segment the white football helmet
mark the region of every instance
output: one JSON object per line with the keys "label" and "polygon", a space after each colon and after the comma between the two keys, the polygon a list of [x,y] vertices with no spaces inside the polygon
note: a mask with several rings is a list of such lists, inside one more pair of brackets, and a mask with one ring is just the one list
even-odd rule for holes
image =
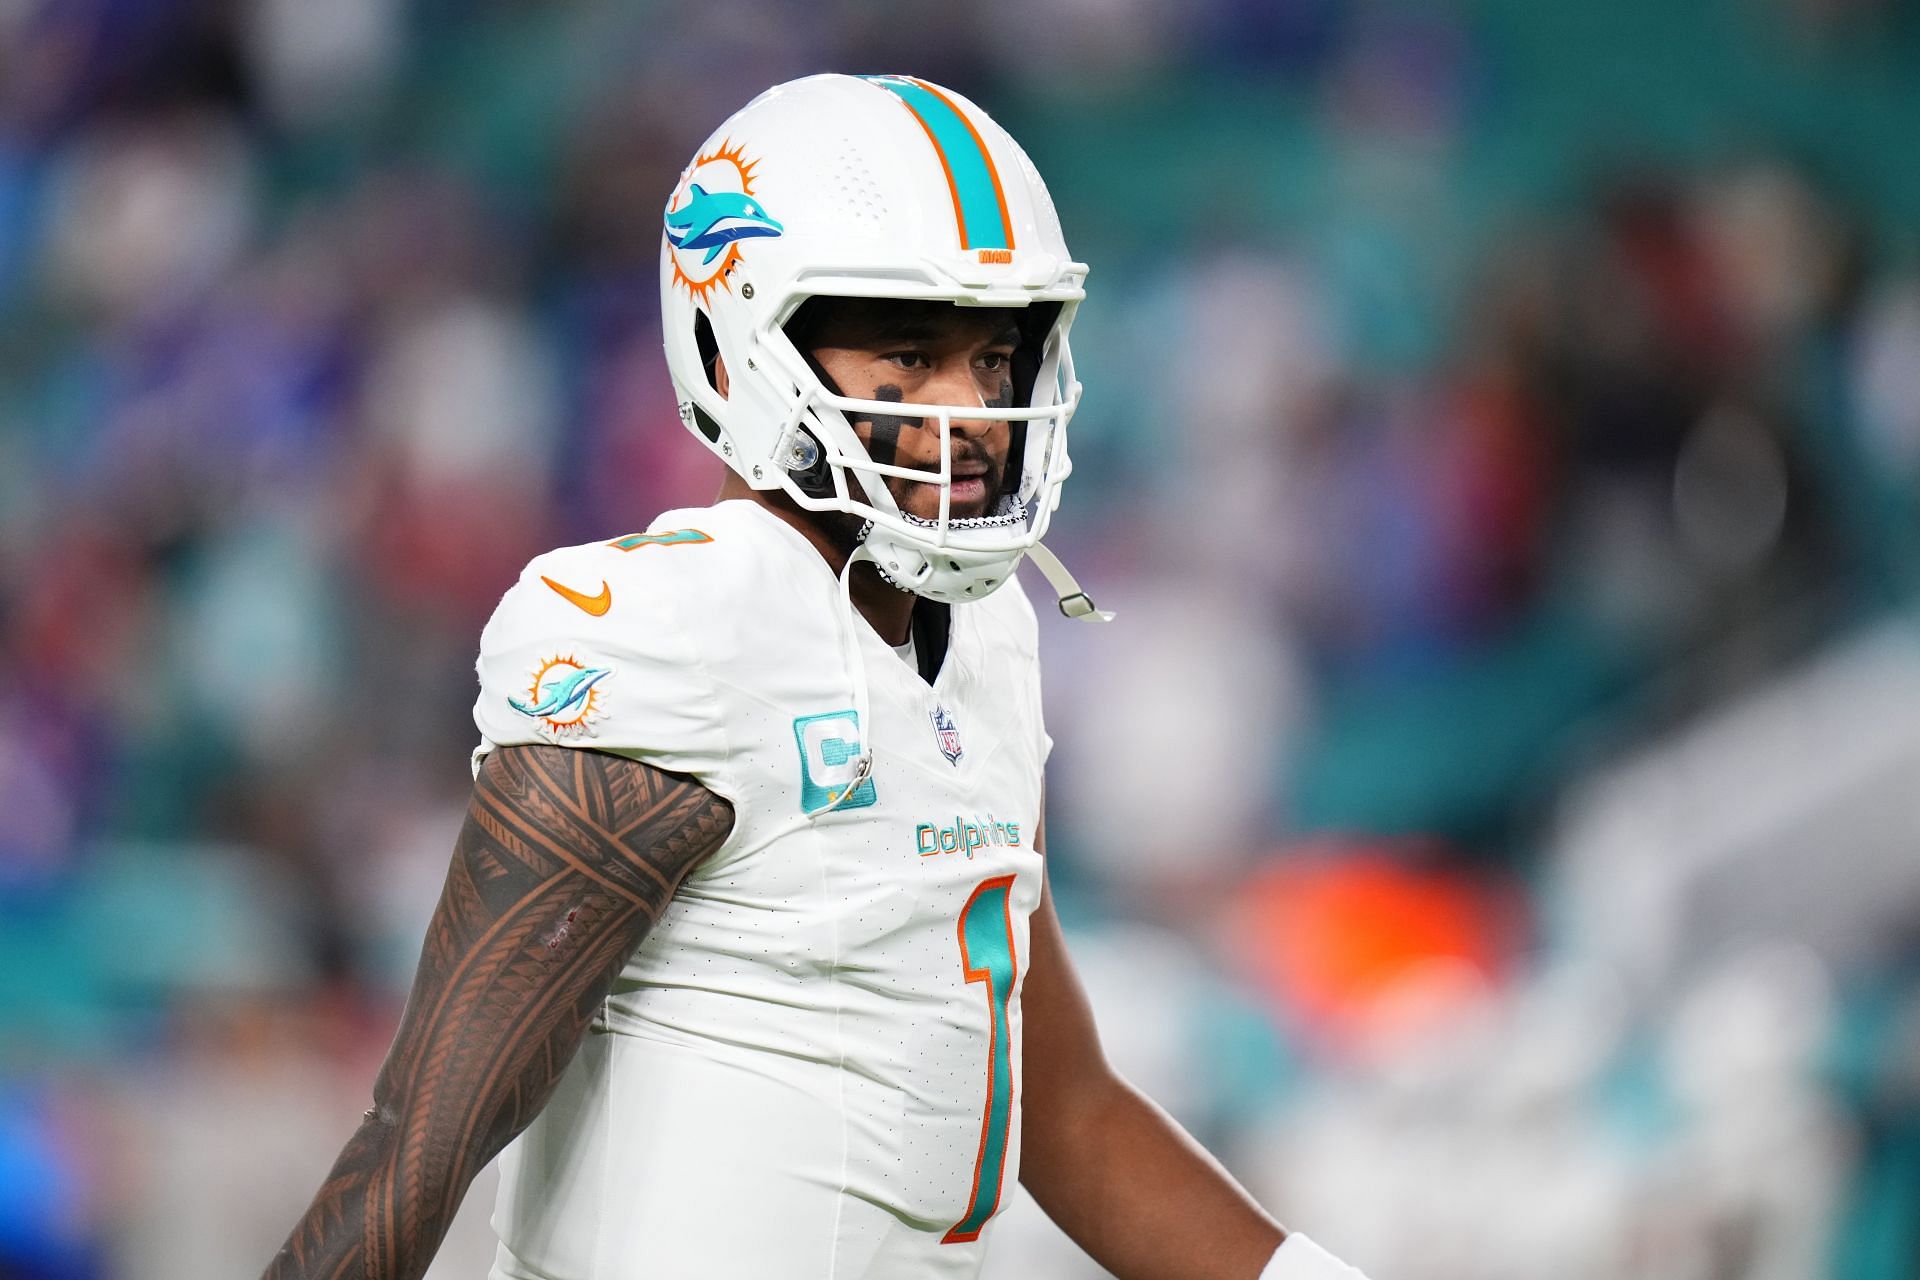
{"label": "white football helmet", "polygon": [[[979,108],[953,92],[911,77],[828,75],[780,84],[757,97],[714,132],[679,179],[663,214],[662,287],[665,350],[685,425],[755,489],[781,489],[806,510],[846,512],[867,522],[859,555],[871,559],[896,587],[949,604],[981,598],[1005,582],[1029,551],[1061,590],[1064,610],[1078,617],[1096,612],[1043,547],[1036,552],[1070,469],[1065,429],[1080,398],[1067,338],[1088,269],[1071,259],[1047,188],[1021,147]],[[926,300],[980,307],[1033,309],[1015,364],[1016,404],[983,416],[981,404],[909,406],[942,433],[939,473],[877,463],[862,445],[847,416],[902,415],[902,404],[842,396],[783,330],[803,303],[815,295]],[[979,519],[950,519],[950,423],[984,416],[1014,424],[1000,507]],[[885,485],[889,476],[939,485],[939,519],[929,522],[904,514]],[[712,378],[715,354],[725,361],[730,393],[722,398]]]}

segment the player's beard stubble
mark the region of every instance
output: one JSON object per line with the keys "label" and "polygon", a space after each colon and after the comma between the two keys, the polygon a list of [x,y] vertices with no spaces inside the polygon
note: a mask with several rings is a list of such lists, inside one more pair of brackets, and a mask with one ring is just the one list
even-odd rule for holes
{"label": "player's beard stubble", "polygon": [[[879,414],[850,416],[849,422],[861,436],[869,457],[882,465],[906,467],[938,476],[938,420]],[[972,502],[950,504],[950,517],[955,520],[981,517],[1001,509],[1011,432],[1003,422],[994,429],[977,433],[949,432],[953,473],[980,472],[985,482],[985,497]],[[931,522],[939,517],[939,485],[889,476],[883,482],[903,513]],[[808,512],[809,517],[843,555],[851,555],[867,529],[868,519],[850,512]],[[932,439],[934,456],[925,461],[900,459],[903,440],[916,441],[916,432]],[[985,401],[985,408],[1010,408],[1013,398],[1013,382],[1004,379],[997,395]],[[874,388],[870,399],[903,404],[902,388],[889,383]]]}
{"label": "player's beard stubble", "polygon": [[[953,519],[975,518],[993,513],[1001,505],[1011,433],[1008,423],[999,422],[986,431],[970,433],[949,429],[949,441],[952,457],[951,475],[956,479],[975,476],[984,481],[982,495],[970,500],[954,499],[949,507]],[[938,475],[938,423],[932,419],[873,414],[850,418],[857,432],[863,424],[868,428],[864,441],[869,457],[879,465],[901,466]],[[890,476],[884,481],[900,510],[929,521],[939,518],[939,486]],[[929,444],[933,456],[922,461],[914,457],[900,458],[903,433],[917,433],[908,439]],[[997,394],[985,400],[982,408],[1008,408],[1013,402],[1013,382],[1003,379]],[[900,386],[888,383],[874,388],[871,399],[899,403],[904,399]]]}

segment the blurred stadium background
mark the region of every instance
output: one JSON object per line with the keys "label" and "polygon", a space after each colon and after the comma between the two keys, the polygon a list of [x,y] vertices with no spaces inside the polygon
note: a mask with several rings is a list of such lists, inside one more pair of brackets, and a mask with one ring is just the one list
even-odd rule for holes
{"label": "blurred stadium background", "polygon": [[[164,1280],[257,1274],[350,1130],[391,1031],[464,802],[477,629],[522,562],[543,548],[641,529],[660,508],[709,499],[718,475],[676,422],[656,325],[658,213],[678,168],[712,125],[766,84],[815,69],[909,70],[967,91],[1011,128],[1048,176],[1093,290],[1075,337],[1088,389],[1057,545],[1121,621],[1107,630],[1047,625],[1053,863],[1060,899],[1115,1056],[1282,1215],[1384,1280],[1895,1280],[1920,1271],[1920,12],[1893,0],[1192,0],[825,1],[785,5],[447,0],[0,0],[0,1276]],[[1025,1203],[999,1228],[995,1278],[1097,1276]],[[483,1275],[489,1189],[480,1187],[434,1275]]]}

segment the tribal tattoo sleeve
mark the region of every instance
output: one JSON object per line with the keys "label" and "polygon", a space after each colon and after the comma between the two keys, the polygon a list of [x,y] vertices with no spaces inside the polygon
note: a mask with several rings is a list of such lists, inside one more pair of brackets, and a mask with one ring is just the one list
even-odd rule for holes
{"label": "tribal tattoo sleeve", "polygon": [[520,746],[494,750],[480,772],[397,1035],[374,1086],[373,1104],[267,1273],[268,1280],[411,1280],[425,1271],[473,1177],[545,1104],[628,956],[647,934],[688,872],[723,842],[733,822],[732,806],[691,779],[603,753],[549,746]]}

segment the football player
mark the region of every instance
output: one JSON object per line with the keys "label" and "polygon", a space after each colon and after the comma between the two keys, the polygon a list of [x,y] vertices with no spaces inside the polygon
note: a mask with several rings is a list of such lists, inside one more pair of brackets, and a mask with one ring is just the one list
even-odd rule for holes
{"label": "football player", "polygon": [[724,123],[685,170],[663,214],[662,287],[667,355],[685,424],[730,470],[714,506],[665,513],[645,532],[538,556],[508,592],[481,636],[474,792],[405,1013],[365,1118],[268,1275],[397,1279],[422,1275],[473,1174],[503,1149],[495,1280],[824,1280],[975,1276],[1014,1178],[1096,1260],[1122,1278],[1318,1280],[1358,1274],[1274,1222],[1194,1141],[1107,1065],[1046,889],[1042,808],[1045,758],[1033,611],[1013,574],[1023,556],[1040,563],[1070,616],[1103,617],[1040,543],[1070,470],[1066,428],[1080,396],[1067,340],[1084,282],[1035,167],[1001,127],[960,95],[911,77],[819,76],[772,88]]}

